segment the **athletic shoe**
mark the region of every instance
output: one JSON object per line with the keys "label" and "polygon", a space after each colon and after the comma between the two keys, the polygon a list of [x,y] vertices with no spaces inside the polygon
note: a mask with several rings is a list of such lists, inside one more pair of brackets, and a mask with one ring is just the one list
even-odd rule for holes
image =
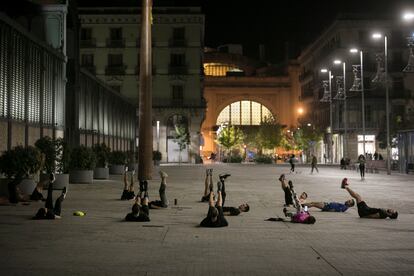
{"label": "athletic shoe", "polygon": [[347,179],[348,178],[344,178],[342,181],[341,186],[342,189],[345,189],[346,186],[348,186]]}
{"label": "athletic shoe", "polygon": [[232,175],[230,174],[226,173],[224,174],[220,174],[219,177],[221,180],[224,180],[228,177]]}
{"label": "athletic shoe", "polygon": [[285,175],[283,174],[279,177],[279,181],[281,181],[285,179]]}
{"label": "athletic shoe", "polygon": [[128,172],[128,166],[125,166],[125,172]]}

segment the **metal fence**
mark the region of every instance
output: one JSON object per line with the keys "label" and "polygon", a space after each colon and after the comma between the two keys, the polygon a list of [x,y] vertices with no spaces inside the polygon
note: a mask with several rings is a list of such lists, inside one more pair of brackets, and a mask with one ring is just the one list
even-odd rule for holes
{"label": "metal fence", "polygon": [[3,140],[0,144],[0,152],[19,144],[25,145],[32,144],[34,140],[45,134],[55,136],[57,129],[63,131],[65,123],[65,61],[63,55],[36,38],[6,16],[0,13],[0,118]]}

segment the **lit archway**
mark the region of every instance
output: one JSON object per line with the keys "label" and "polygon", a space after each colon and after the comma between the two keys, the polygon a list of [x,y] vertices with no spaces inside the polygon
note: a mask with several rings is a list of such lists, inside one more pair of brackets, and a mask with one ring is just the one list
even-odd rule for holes
{"label": "lit archway", "polygon": [[265,106],[257,102],[253,101],[237,101],[225,107],[220,113],[216,121],[216,125],[220,125],[224,123],[228,123],[232,125],[247,125],[245,126],[254,125],[259,125],[266,118],[274,118],[272,112]]}

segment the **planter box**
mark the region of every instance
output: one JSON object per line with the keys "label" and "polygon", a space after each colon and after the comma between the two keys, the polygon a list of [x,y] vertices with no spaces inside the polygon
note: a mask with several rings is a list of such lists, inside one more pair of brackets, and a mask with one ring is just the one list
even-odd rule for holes
{"label": "planter box", "polygon": [[109,168],[95,168],[94,171],[94,179],[108,179],[109,177]]}
{"label": "planter box", "polygon": [[111,165],[109,170],[110,174],[119,175],[123,175],[125,171],[125,166],[123,165]]}
{"label": "planter box", "polygon": [[93,183],[93,170],[74,170],[69,172],[69,182],[72,183],[78,183],[89,184]]}
{"label": "planter box", "polygon": [[65,186],[68,190],[69,186],[69,174],[56,174],[55,177],[56,180],[55,181],[53,187],[54,190],[60,190],[64,188]]}
{"label": "planter box", "polygon": [[23,193],[29,195],[31,195],[36,187],[37,184],[36,183],[33,179],[23,179],[19,185],[18,186]]}

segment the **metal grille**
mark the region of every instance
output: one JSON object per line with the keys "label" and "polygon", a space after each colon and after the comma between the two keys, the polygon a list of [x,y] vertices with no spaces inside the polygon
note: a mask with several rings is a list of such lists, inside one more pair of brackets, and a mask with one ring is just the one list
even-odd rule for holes
{"label": "metal grille", "polygon": [[25,51],[22,39],[20,35],[14,32],[12,35],[11,71],[12,71],[11,86],[11,118],[15,120],[25,120],[25,99],[24,90],[25,68],[24,60],[25,56]]}
{"label": "metal grille", "polygon": [[28,112],[28,119],[30,123],[38,123],[40,120],[40,82],[41,76],[40,72],[41,62],[41,53],[39,48],[35,47],[29,47],[29,75],[32,76],[28,78],[28,93],[29,91],[28,103],[29,107]]}
{"label": "metal grille", "polygon": [[1,24],[0,29],[0,117],[6,118],[8,113],[7,107],[8,97],[7,89],[8,83],[8,76],[7,78],[8,70],[8,46],[9,48],[7,37],[7,30],[5,26]]}

